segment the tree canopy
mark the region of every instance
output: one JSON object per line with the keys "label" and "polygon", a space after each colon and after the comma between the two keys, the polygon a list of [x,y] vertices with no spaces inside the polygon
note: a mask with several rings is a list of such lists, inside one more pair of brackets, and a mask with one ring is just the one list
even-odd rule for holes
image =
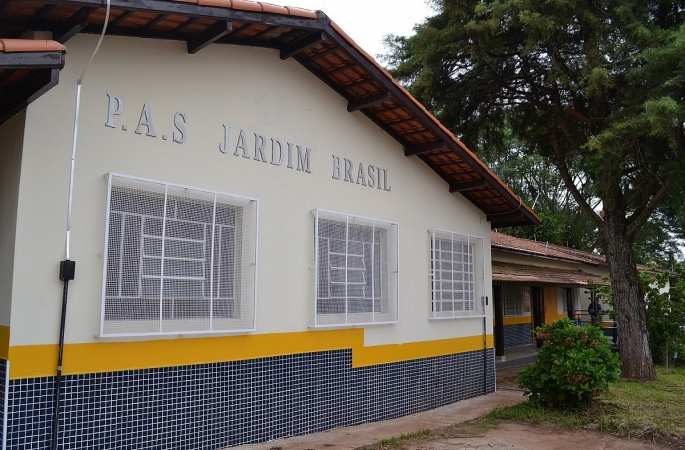
{"label": "tree canopy", "polygon": [[685,184],[685,1],[575,0],[433,0],[437,14],[416,27],[416,34],[409,37],[388,37],[390,52],[386,60],[394,76],[403,84],[467,145],[482,155],[505,150],[514,140],[521,155],[536,155],[549,162],[578,208],[598,231],[598,243],[609,263],[619,328],[622,338],[621,354],[624,376],[646,379],[655,378],[647,337],[644,297],[640,292],[633,248],[639,232],[659,208],[669,202],[679,206]]}

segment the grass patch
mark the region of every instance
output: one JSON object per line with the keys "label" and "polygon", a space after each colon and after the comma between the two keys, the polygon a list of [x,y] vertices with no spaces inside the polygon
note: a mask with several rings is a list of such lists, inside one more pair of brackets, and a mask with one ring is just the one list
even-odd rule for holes
{"label": "grass patch", "polygon": [[568,410],[536,407],[526,402],[511,407],[494,409],[481,420],[494,420],[519,421],[535,423],[548,423],[559,427],[574,428],[588,428],[611,432],[615,435],[665,441],[682,444],[685,440],[685,368],[667,369],[657,367],[658,380],[653,382],[639,382],[623,380],[611,384],[609,391],[600,395],[588,409]]}
{"label": "grass patch", "polygon": [[533,406],[529,401],[510,407],[497,408],[478,419],[435,430],[420,430],[384,440],[375,444],[360,448],[356,450],[403,450],[419,444],[449,438],[484,436],[487,431],[506,421],[546,424],[562,428],[584,428],[613,433],[617,436],[644,439],[666,443],[676,448],[685,448],[685,368],[667,369],[657,367],[658,380],[653,382],[638,382],[623,380],[611,384],[609,391],[598,396],[588,409],[565,410]]}

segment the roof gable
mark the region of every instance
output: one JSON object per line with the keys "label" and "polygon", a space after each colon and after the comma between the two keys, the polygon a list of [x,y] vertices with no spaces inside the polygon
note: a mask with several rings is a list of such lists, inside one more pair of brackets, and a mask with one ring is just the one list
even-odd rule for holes
{"label": "roof gable", "polygon": [[[186,40],[189,53],[198,52],[211,43],[254,46],[278,49],[282,59],[293,58],[348,101],[348,111],[360,111],[402,145],[406,157],[418,157],[450,185],[450,192],[458,192],[484,212],[495,227],[536,224],[540,223],[539,217],[526,205],[460,141],[436,119],[372,58],[323,13],[242,0],[147,0],[140,2],[125,0],[111,0],[111,11],[107,34],[148,38]],[[5,19],[5,26],[0,26],[0,37],[12,37],[26,30],[49,30],[59,42],[65,42],[77,33],[101,33],[106,9],[101,0],[64,0],[30,1],[10,0],[0,3],[0,12]]]}

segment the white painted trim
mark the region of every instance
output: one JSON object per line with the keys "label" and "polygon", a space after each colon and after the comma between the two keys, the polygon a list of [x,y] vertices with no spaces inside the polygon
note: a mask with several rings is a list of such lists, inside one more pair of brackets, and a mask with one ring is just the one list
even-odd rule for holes
{"label": "white painted trim", "polygon": [[[400,308],[400,293],[399,282],[400,252],[399,223],[376,218],[373,218],[335,211],[320,209],[312,210],[315,217],[315,257],[314,268],[315,272],[314,277],[314,324],[313,328],[348,328],[358,326],[379,325],[394,324],[399,322]],[[389,269],[389,274],[396,274],[395,290],[396,294],[395,302],[396,319],[392,320],[375,322],[356,322],[350,323],[348,318],[347,303],[347,288],[346,286],[345,309],[345,322],[338,324],[320,324],[317,311],[318,297],[319,271],[319,247],[318,243],[319,239],[318,233],[319,217],[319,213],[325,213],[337,215],[345,217],[346,243],[348,239],[349,227],[349,218],[360,219],[374,222],[374,231],[377,223],[389,225],[388,230],[395,227],[397,231],[396,248],[396,270]],[[343,314],[325,314],[325,316],[340,316]],[[376,313],[371,311],[372,317],[375,318]],[[346,252],[346,267],[348,256]],[[387,246],[391,246],[390,241]],[[372,310],[373,308],[373,298],[372,300]]]}
{"label": "white painted trim", "polygon": [[[257,315],[257,286],[259,226],[259,201],[255,198],[179,184],[117,173],[110,172],[105,175],[108,179],[104,244],[101,298],[100,331],[98,338],[136,337],[167,336],[200,335],[226,335],[250,333],[256,331]],[[208,330],[188,331],[162,331],[163,321],[163,309],[160,302],[160,330],[155,332],[117,333],[104,333],[107,262],[112,181],[114,177],[130,180],[151,183],[164,186],[164,210],[162,232],[162,262],[161,273],[163,274],[164,248],[164,235],[166,228],[166,212],[168,191],[169,187],[185,189],[212,194],[214,198],[214,214],[216,210],[216,200],[219,195],[249,202],[255,206],[254,219],[254,280],[252,305],[253,309],[252,313],[253,317],[252,328],[244,328],[213,330],[213,324],[210,316],[210,325]],[[163,294],[163,275],[161,276],[160,301]],[[215,222],[215,217],[213,216],[212,230],[214,230]],[[212,246],[211,255],[212,262],[214,257]]]}

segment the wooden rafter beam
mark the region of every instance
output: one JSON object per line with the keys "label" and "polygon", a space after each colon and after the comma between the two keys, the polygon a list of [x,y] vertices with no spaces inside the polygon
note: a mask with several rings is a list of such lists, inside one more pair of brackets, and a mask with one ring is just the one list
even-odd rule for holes
{"label": "wooden rafter beam", "polygon": [[174,29],[171,33],[171,37],[176,37],[180,35],[182,31],[199,20],[200,19],[196,17],[192,17],[182,23]]}
{"label": "wooden rafter beam", "polygon": [[80,8],[69,20],[61,33],[54,33],[54,39],[59,42],[64,44],[73,37],[84,29],[88,24],[88,18],[97,8]]}
{"label": "wooden rafter beam", "polygon": [[109,23],[110,26],[115,27],[122,23],[123,22],[128,18],[137,12],[137,10],[129,10],[122,14],[114,20]]}
{"label": "wooden rafter beam", "polygon": [[352,62],[344,66],[338,67],[334,69],[324,72],[323,71],[323,75],[328,76],[330,76],[344,71],[358,66],[357,65],[353,60]]}
{"label": "wooden rafter beam", "polygon": [[280,52],[280,58],[283,60],[287,59],[319,44],[326,40],[326,35],[322,32],[313,32],[283,46]]}
{"label": "wooden rafter beam", "polygon": [[35,23],[39,21],[46,15],[54,9],[58,5],[46,5],[45,7],[41,8],[41,10],[36,13],[32,18],[31,16],[30,22],[31,24]]}
{"label": "wooden rafter beam", "polygon": [[441,140],[442,141],[438,141],[421,144],[410,145],[405,147],[405,156],[411,156],[434,151],[445,150],[448,148],[446,142]]}
{"label": "wooden rafter beam", "polygon": [[227,21],[218,21],[213,25],[191,37],[187,42],[188,53],[194,54],[228,34],[232,31],[232,24]]}
{"label": "wooden rafter beam", "polygon": [[476,180],[468,182],[459,183],[451,184],[449,189],[451,193],[463,192],[482,188],[488,186],[488,182],[483,179],[479,180]]}
{"label": "wooden rafter beam", "polygon": [[509,212],[503,213],[495,213],[487,215],[487,221],[491,222],[495,221],[500,222],[505,222],[513,220],[520,220],[522,217],[524,212],[521,206],[521,210],[517,210]]}
{"label": "wooden rafter beam", "polygon": [[391,93],[386,91],[378,94],[365,97],[358,99],[349,100],[347,108],[348,112],[351,112],[370,107],[371,106],[389,101],[392,97]]}
{"label": "wooden rafter beam", "polygon": [[157,17],[146,24],[141,28],[145,29],[149,29],[153,27],[162,21],[169,17],[169,15],[165,14],[159,14]]}
{"label": "wooden rafter beam", "polygon": [[371,78],[366,78],[341,86],[345,89],[349,89],[362,85],[370,83],[374,81],[376,81]]}
{"label": "wooden rafter beam", "polygon": [[391,122],[388,122],[387,125],[390,126],[405,124],[406,123],[419,121],[420,120],[415,117],[409,117],[411,118],[407,118]]}
{"label": "wooden rafter beam", "polygon": [[18,112],[23,109],[50,89],[58,84],[60,69],[42,70],[34,77],[22,84],[0,104],[0,124],[2,124]]}
{"label": "wooden rafter beam", "polygon": [[314,60],[328,55],[336,52],[340,49],[336,46],[334,46],[322,52],[318,53],[314,55],[309,58],[310,60]]}

